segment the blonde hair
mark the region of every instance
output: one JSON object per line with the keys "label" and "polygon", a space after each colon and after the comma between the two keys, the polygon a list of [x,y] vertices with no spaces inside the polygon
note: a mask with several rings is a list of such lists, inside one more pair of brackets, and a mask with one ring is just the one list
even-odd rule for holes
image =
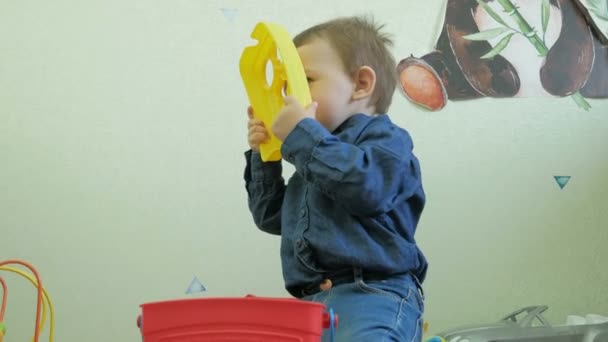
{"label": "blonde hair", "polygon": [[310,42],[314,38],[326,39],[339,55],[347,74],[353,77],[360,67],[367,66],[373,69],[376,74],[376,84],[369,104],[374,106],[377,113],[382,114],[387,113],[395,90],[397,81],[396,62],[389,48],[393,46],[393,42],[390,36],[382,31],[385,25],[378,25],[370,18],[355,16],[338,18],[313,26],[298,34],[294,39],[294,44],[298,47]]}

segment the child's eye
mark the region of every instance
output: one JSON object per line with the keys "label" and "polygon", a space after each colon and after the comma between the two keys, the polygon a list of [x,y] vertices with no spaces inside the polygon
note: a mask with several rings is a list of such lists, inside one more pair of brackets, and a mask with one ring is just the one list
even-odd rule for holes
{"label": "child's eye", "polygon": [[313,81],[312,78],[308,77],[307,78],[307,82],[309,83]]}

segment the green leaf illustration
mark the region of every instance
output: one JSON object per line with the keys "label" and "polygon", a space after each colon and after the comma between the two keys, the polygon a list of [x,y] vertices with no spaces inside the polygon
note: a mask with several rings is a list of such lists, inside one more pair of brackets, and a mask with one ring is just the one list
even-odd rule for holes
{"label": "green leaf illustration", "polygon": [[542,0],[541,9],[541,19],[542,23],[543,37],[545,33],[546,33],[549,21],[550,15],[550,4],[549,0]]}
{"label": "green leaf illustration", "polygon": [[488,5],[483,1],[481,0],[477,0],[478,4],[497,22],[501,24],[506,27],[509,27],[498,14]]}
{"label": "green leaf illustration", "polygon": [[577,92],[572,94],[571,96],[579,108],[583,109],[583,110],[587,111],[592,108],[591,107],[591,106],[582,95],[581,93],[577,91]]}
{"label": "green leaf illustration", "polygon": [[607,2],[603,2],[600,0],[587,0],[589,9],[600,19],[603,20],[608,20],[608,0]]}
{"label": "green leaf illustration", "polygon": [[[515,6],[511,0],[495,0],[503,9],[507,13],[511,16],[521,30],[520,34],[524,36],[535,48],[541,57],[547,56],[548,49],[544,41],[537,36],[533,29],[519,11],[517,6]],[[493,49],[481,58],[491,58],[501,52],[507,45],[512,35],[505,36]],[[578,91],[570,96],[579,107],[585,110],[588,110],[592,107]],[[594,1],[596,5],[599,5],[601,0],[587,0],[590,1]],[[604,8],[608,8],[608,1],[604,0],[606,5]]]}
{"label": "green leaf illustration", "polygon": [[488,40],[497,37],[506,32],[510,30],[507,28],[493,28],[495,29],[490,29],[475,33],[463,36],[463,38],[468,39],[466,40],[481,41]]}
{"label": "green leaf illustration", "polygon": [[510,33],[504,37],[487,53],[480,57],[480,58],[484,59],[488,59],[492,58],[497,55],[505,49],[510,41],[511,37],[515,34],[514,33]]}

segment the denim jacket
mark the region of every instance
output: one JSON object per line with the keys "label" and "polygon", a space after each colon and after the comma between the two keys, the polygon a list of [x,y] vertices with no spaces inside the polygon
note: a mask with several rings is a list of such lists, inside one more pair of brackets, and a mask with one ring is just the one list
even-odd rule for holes
{"label": "denim jacket", "polygon": [[301,288],[320,283],[326,274],[347,268],[359,267],[365,271],[389,275],[411,272],[422,282],[426,274],[427,261],[415,242],[414,235],[425,201],[418,159],[412,154],[413,144],[408,132],[391,122],[387,115],[371,116],[356,113],[332,133],[311,118],[303,119],[284,140],[281,149],[282,158],[295,166],[295,171],[286,185],[282,173],[281,161],[263,163],[259,153],[245,152],[247,163],[244,175],[248,197],[248,204],[256,226],[263,231],[281,236],[281,260],[286,289],[294,296],[299,297]]}

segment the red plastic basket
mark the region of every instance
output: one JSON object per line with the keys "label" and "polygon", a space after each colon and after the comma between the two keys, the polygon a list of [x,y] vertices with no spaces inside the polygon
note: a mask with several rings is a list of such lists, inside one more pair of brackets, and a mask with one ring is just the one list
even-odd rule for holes
{"label": "red plastic basket", "polygon": [[247,296],[243,298],[213,298],[185,299],[141,304],[142,313],[137,320],[144,342],[249,342],[319,342],[324,328],[336,328],[337,318],[330,309],[328,313],[323,304],[295,299],[269,298]]}

